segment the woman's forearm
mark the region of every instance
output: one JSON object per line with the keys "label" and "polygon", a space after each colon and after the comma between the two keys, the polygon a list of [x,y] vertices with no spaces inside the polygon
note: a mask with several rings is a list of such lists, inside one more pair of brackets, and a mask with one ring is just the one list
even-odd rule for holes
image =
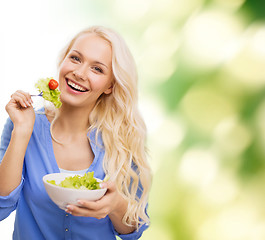
{"label": "woman's forearm", "polygon": [[5,154],[0,165],[0,195],[5,196],[9,195],[21,182],[22,173],[24,158],[28,143],[31,135],[31,131],[22,127],[13,129],[10,142]]}
{"label": "woman's forearm", "polygon": [[119,206],[116,211],[114,211],[109,214],[109,218],[110,218],[115,229],[118,233],[123,234],[128,234],[134,231],[135,231],[136,227],[132,227],[125,225],[122,221],[123,218],[127,210],[128,204],[126,200],[121,197]]}

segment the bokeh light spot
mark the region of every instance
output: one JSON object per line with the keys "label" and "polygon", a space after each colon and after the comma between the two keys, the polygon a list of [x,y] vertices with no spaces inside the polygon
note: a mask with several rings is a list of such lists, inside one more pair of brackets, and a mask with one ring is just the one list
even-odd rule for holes
{"label": "bokeh light spot", "polygon": [[185,27],[184,42],[184,51],[183,55],[188,65],[192,66],[198,69],[206,69],[215,67],[223,61],[227,54],[227,50],[231,49],[231,44],[238,36],[241,31],[242,26],[238,20],[224,11],[214,9],[210,9],[200,13],[190,18]]}
{"label": "bokeh light spot", "polygon": [[184,97],[181,103],[181,108],[186,116],[192,123],[195,126],[201,131],[207,132],[212,131],[215,126],[221,121],[227,117],[227,116],[234,115],[236,110],[231,101],[220,93],[219,94],[217,89],[209,87],[192,87]]}
{"label": "bokeh light spot", "polygon": [[180,165],[178,169],[177,176],[179,176],[186,182],[193,185],[203,189],[213,182],[218,172],[218,162],[215,155],[209,150],[207,150],[199,148],[193,148],[186,151],[181,159],[181,161]]}

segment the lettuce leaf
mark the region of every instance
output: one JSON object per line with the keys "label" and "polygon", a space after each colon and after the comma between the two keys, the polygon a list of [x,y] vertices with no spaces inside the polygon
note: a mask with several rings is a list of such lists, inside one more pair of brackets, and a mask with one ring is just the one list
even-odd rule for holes
{"label": "lettuce leaf", "polygon": [[55,180],[47,180],[47,182],[52,184],[58,186],[66,188],[79,189],[87,189],[91,190],[100,189],[99,183],[94,177],[94,172],[87,172],[89,173],[85,173],[83,176],[77,175],[67,177],[62,181],[58,184],[55,183]]}
{"label": "lettuce leaf", "polygon": [[52,102],[56,108],[59,108],[62,104],[60,100],[60,92],[58,89],[52,90],[49,87],[49,81],[53,78],[42,78],[38,80],[38,81],[35,85],[35,87],[40,91],[38,92],[42,92],[42,97],[46,100]]}

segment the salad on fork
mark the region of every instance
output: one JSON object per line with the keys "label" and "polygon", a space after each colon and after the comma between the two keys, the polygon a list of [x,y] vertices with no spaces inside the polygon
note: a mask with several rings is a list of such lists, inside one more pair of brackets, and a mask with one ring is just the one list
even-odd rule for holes
{"label": "salad on fork", "polygon": [[58,88],[58,83],[55,79],[51,78],[42,78],[38,80],[38,81],[35,85],[35,86],[38,90],[41,93],[38,95],[31,95],[34,96],[40,96],[44,98],[44,99],[53,103],[56,108],[59,108],[61,105],[62,104],[60,100],[60,92]]}

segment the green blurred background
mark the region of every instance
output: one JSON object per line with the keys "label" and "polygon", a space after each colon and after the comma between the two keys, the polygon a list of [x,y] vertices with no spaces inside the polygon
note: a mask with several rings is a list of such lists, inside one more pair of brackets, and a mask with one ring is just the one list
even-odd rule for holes
{"label": "green blurred background", "polygon": [[[265,191],[263,185],[265,178],[265,14],[265,0],[117,0],[113,1],[103,0],[97,1],[81,0],[27,1],[19,3],[22,11],[13,12],[14,5],[5,5],[8,16],[15,17],[20,14],[22,22],[14,21],[4,30],[10,34],[11,29],[19,24],[25,34],[20,36],[31,48],[24,51],[38,51],[36,55],[23,54],[27,62],[19,62],[21,67],[19,74],[26,80],[15,85],[29,88],[33,86],[33,79],[41,77],[46,73],[53,74],[55,70],[53,61],[64,44],[78,31],[93,24],[109,26],[117,30],[126,40],[137,62],[139,73],[140,106],[148,128],[148,145],[154,177],[150,198],[149,214],[151,218],[150,228],[143,234],[142,240],[160,239],[168,240],[265,240]],[[5,62],[4,78],[9,79],[9,71],[10,63]],[[2,94],[1,103],[1,113],[4,113],[5,98]],[[42,60],[42,64],[35,63],[33,68],[32,56],[34,61]],[[44,44],[40,47],[36,42],[42,40]],[[5,44],[11,41],[7,36]],[[36,20],[33,27],[32,16]],[[6,94],[10,96],[11,90]],[[34,36],[29,34],[35,32]]]}

